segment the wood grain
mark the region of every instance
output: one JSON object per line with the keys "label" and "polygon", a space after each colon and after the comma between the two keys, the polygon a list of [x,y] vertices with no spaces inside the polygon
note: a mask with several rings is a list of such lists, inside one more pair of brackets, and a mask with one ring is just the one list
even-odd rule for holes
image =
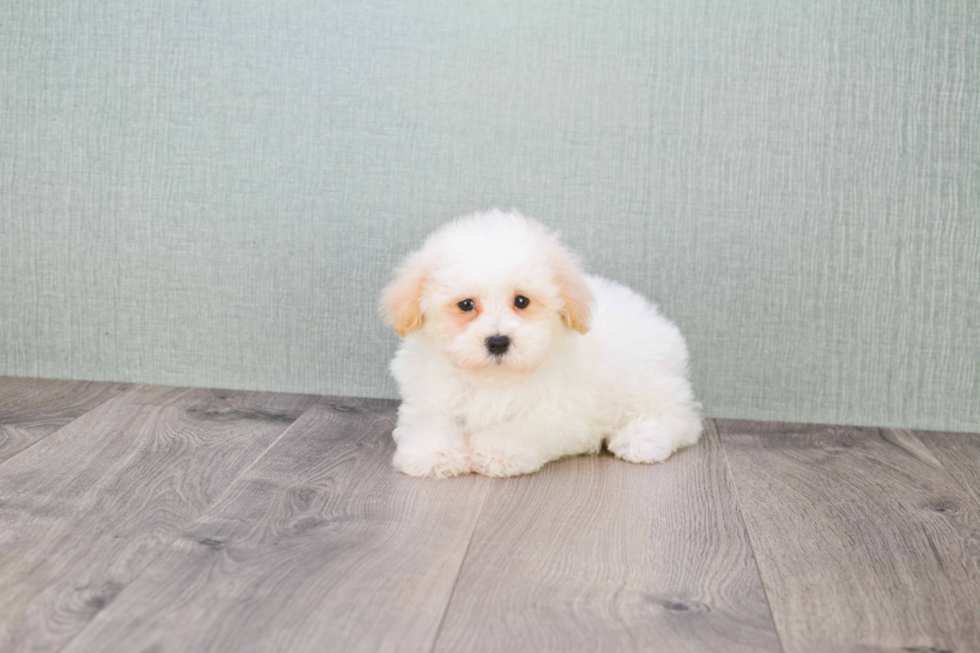
{"label": "wood grain", "polygon": [[733,421],[718,421],[742,508],[782,644],[788,653],[800,651],[976,651],[980,637],[980,513],[972,499],[910,431]]}
{"label": "wood grain", "polygon": [[0,377],[0,463],[6,460],[95,407],[128,388],[128,384],[81,381]]}
{"label": "wood grain", "polygon": [[709,422],[703,442],[657,466],[629,465],[605,455],[562,460],[531,476],[491,481],[477,476],[438,482],[399,476],[390,467],[395,402],[221,390],[0,378],[0,421],[26,446],[0,463],[0,651],[301,651],[776,651],[797,652],[977,651],[980,622],[980,435],[730,421]]}
{"label": "wood grain", "polygon": [[126,391],[125,402],[132,405],[146,405],[180,407],[189,410],[195,410],[222,414],[226,418],[230,417],[267,419],[292,421],[299,417],[304,411],[319,400],[317,395],[221,389],[180,387],[157,385],[137,385]]}
{"label": "wood grain", "polygon": [[192,525],[65,650],[71,653],[125,651],[230,651],[430,651],[490,480],[473,476],[445,481],[411,478],[395,473],[390,464],[395,403],[381,400],[326,400],[305,413],[255,465],[240,477],[222,499]]}
{"label": "wood grain", "polygon": [[709,422],[701,443],[670,458],[664,465],[632,465],[606,455],[577,457],[553,463],[536,475],[498,481],[492,485],[437,642],[435,651],[776,651],[780,650],[714,427]]}
{"label": "wood grain", "polygon": [[[171,389],[137,387],[102,404],[0,466],[0,651],[58,651],[97,614],[206,507],[295,420],[305,399],[295,396],[259,395],[250,409],[249,394],[204,390],[177,392]],[[168,406],[150,405],[139,400],[155,393],[172,392]]]}
{"label": "wood grain", "polygon": [[944,432],[930,432],[916,432],[917,437],[923,442],[950,473],[980,506],[980,434],[970,433]]}

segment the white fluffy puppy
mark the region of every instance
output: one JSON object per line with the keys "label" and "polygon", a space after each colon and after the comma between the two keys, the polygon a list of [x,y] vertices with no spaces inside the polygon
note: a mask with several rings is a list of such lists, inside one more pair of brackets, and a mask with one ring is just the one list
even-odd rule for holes
{"label": "white fluffy puppy", "polygon": [[532,473],[549,461],[568,455],[598,452],[605,440],[610,451],[624,460],[639,463],[661,462],[678,449],[696,443],[702,431],[698,408],[688,378],[688,353],[679,329],[642,296],[609,280],[581,274],[576,260],[560,243],[557,235],[539,223],[517,214],[494,210],[455,220],[433,233],[399,268],[382,295],[382,310],[388,323],[404,340],[390,367],[403,395],[393,436],[397,446],[393,463],[398,470],[413,476],[447,477],[473,472],[498,477]]}

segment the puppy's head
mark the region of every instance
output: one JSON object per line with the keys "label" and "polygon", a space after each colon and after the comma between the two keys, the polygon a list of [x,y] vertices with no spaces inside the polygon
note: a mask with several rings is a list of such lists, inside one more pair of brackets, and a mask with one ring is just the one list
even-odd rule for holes
{"label": "puppy's head", "polygon": [[493,210],[457,220],[434,232],[419,250],[404,260],[382,296],[382,311],[388,324],[402,337],[418,329],[432,336],[455,366],[473,374],[531,373],[541,365],[558,339],[572,329],[584,335],[590,328],[593,298],[572,255],[559,243],[558,236],[539,223],[517,214]]}

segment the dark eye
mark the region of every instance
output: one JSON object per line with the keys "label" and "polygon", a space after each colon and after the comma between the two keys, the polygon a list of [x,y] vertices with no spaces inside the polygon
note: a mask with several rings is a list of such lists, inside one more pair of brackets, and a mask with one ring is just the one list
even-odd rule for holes
{"label": "dark eye", "polygon": [[474,310],[475,306],[475,302],[471,299],[466,299],[459,302],[458,305],[462,311],[467,312]]}
{"label": "dark eye", "polygon": [[528,298],[522,295],[515,296],[514,304],[516,308],[520,309],[524,309],[529,305],[530,301]]}

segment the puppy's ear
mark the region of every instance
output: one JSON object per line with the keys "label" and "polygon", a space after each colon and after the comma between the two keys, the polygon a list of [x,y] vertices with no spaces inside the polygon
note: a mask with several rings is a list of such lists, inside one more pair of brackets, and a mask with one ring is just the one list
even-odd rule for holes
{"label": "puppy's ear", "polygon": [[552,257],[552,261],[555,277],[564,306],[561,310],[561,315],[568,327],[582,334],[586,334],[591,329],[594,297],[581,272],[576,258],[561,247]]}
{"label": "puppy's ear", "polygon": [[384,289],[381,300],[381,311],[387,325],[402,337],[421,326],[423,319],[420,302],[425,282],[426,268],[422,252],[416,252],[408,257],[397,269],[394,278]]}

